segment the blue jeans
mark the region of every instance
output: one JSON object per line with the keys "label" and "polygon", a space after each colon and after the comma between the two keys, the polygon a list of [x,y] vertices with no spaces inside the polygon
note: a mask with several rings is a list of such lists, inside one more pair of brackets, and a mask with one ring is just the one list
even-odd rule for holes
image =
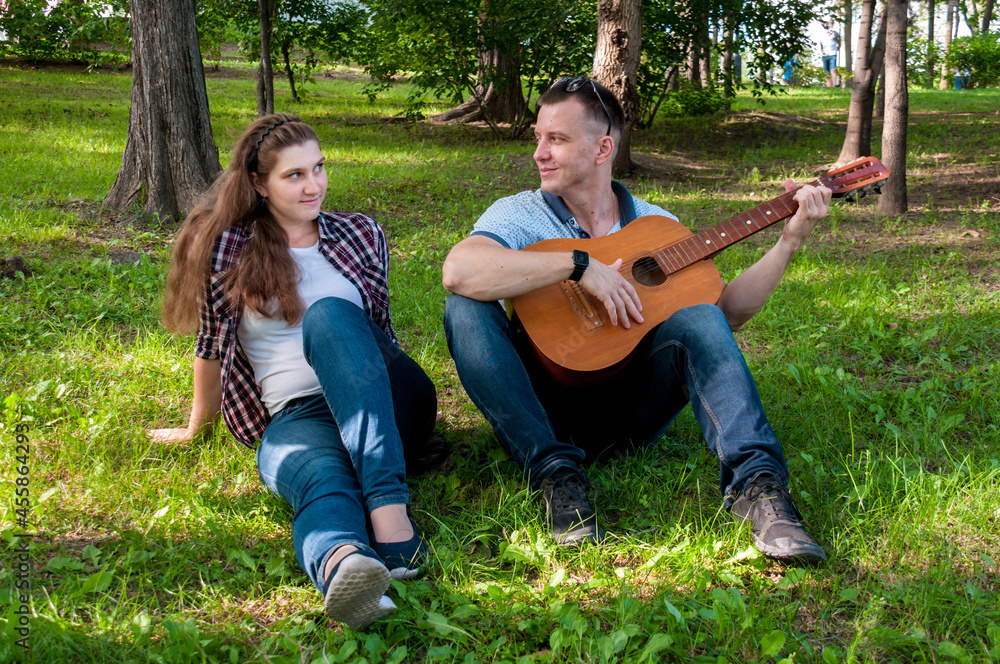
{"label": "blue jeans", "polygon": [[492,426],[500,442],[528,475],[533,488],[560,467],[574,467],[610,448],[652,445],[661,437],[677,414],[690,402],[709,446],[719,459],[720,489],[728,506],[747,482],[763,474],[773,475],[784,485],[789,478],[781,447],[767,419],[752,376],[722,311],[714,305],[697,305],[680,310],[644,338],[623,370],[599,384],[571,388],[553,381],[540,366],[519,326],[512,323],[497,302],[482,302],[452,294],[446,303],[445,322],[447,340],[464,388]]}
{"label": "blue jeans", "polygon": [[318,376],[323,394],[295,399],[274,415],[263,434],[257,453],[258,470],[263,483],[291,506],[295,513],[291,527],[296,558],[317,587],[322,589],[324,562],[335,549],[347,543],[370,552],[367,524],[369,512],[381,506],[408,503],[408,489],[405,479],[404,446],[423,444],[433,431],[437,407],[434,386],[420,367],[400,350],[360,308],[344,299],[325,298],[310,306],[303,319],[303,346],[305,358]]}

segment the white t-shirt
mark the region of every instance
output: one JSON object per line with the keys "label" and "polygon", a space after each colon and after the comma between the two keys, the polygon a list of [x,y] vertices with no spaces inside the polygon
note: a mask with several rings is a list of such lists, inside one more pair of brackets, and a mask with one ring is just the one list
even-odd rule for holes
{"label": "white t-shirt", "polygon": [[834,56],[838,55],[840,43],[840,35],[836,31],[832,30],[826,30],[821,40],[821,50],[823,56]]}
{"label": "white t-shirt", "polygon": [[[321,388],[317,376],[304,358],[301,323],[290,325],[280,318],[266,318],[248,311],[243,314],[238,331],[239,340],[253,368],[256,381],[261,388],[263,403],[272,416],[281,410],[291,399],[321,393]],[[307,309],[318,300],[327,297],[337,297],[350,301],[363,310],[363,304],[359,290],[323,256],[318,243],[308,248],[289,248],[300,272],[299,293]]]}

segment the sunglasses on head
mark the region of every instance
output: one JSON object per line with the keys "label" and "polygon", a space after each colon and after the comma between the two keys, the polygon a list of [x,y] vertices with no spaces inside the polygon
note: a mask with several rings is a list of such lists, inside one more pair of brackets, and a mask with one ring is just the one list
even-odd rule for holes
{"label": "sunglasses on head", "polygon": [[587,77],[583,76],[576,76],[574,77],[563,77],[558,80],[557,84],[565,82],[564,88],[566,92],[572,93],[577,91],[589,84],[594,93],[597,97],[605,113],[608,120],[608,126],[605,136],[610,135],[610,131],[612,124],[612,120],[609,112],[604,102],[593,81]]}

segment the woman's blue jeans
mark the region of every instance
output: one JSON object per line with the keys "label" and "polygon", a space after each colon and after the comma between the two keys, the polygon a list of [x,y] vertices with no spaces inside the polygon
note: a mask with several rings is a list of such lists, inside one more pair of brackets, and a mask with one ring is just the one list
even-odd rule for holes
{"label": "woman's blue jeans", "polygon": [[464,388],[492,426],[502,445],[526,472],[533,487],[560,467],[572,467],[613,447],[651,445],[661,437],[677,414],[690,402],[708,444],[720,461],[720,487],[727,505],[738,495],[745,482],[768,473],[787,484],[787,469],[781,447],[767,419],[752,376],[722,311],[714,305],[698,305],[679,310],[643,339],[624,370],[596,385],[567,387],[552,380],[537,361],[518,325],[512,324],[498,302],[482,302],[452,294],[446,303],[445,322],[447,340]]}
{"label": "woman's blue jeans", "polygon": [[327,297],[311,305],[303,319],[303,346],[305,357],[319,378],[323,394],[295,399],[271,418],[256,452],[261,481],[293,507],[292,535],[296,558],[318,588],[322,588],[325,560],[337,548],[348,543],[370,552],[367,524],[369,512],[381,506],[408,503],[403,446],[424,444],[434,428],[437,397],[430,379],[412,359],[405,355],[359,307],[345,300]]}

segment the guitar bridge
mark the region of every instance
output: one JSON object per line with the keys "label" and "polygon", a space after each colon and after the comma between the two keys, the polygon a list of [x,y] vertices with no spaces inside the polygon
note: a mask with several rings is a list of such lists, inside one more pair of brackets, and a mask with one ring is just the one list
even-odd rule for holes
{"label": "guitar bridge", "polygon": [[602,327],[603,323],[600,318],[588,295],[579,284],[579,282],[571,282],[567,280],[559,283],[573,310],[579,317],[589,331]]}

